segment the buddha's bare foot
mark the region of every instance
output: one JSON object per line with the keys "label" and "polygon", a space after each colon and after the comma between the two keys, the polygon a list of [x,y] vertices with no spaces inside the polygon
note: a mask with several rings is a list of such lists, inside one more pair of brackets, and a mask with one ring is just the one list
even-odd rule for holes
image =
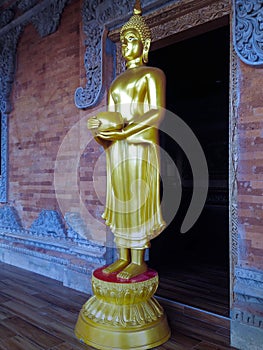
{"label": "buddha's bare foot", "polygon": [[118,260],[112,264],[108,266],[104,269],[102,271],[103,273],[108,274],[119,271],[123,269],[128,265],[129,265],[129,261],[128,260],[120,259]]}
{"label": "buddha's bare foot", "polygon": [[144,263],[139,265],[139,264],[134,263],[130,263],[127,267],[125,267],[122,271],[117,274],[117,278],[119,279],[123,279],[128,280],[147,271],[147,265]]}

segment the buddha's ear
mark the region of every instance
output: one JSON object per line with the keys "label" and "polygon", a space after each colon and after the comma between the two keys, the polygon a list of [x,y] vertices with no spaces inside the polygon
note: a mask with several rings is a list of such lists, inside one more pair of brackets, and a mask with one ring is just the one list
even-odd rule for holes
{"label": "buddha's ear", "polygon": [[148,62],[148,55],[150,47],[151,41],[150,39],[146,39],[144,43],[143,54],[143,62],[146,63]]}

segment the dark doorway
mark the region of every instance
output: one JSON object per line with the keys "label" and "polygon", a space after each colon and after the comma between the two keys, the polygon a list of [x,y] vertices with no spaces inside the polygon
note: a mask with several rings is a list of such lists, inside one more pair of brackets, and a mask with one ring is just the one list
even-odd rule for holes
{"label": "dark doorway", "polygon": [[[185,155],[177,144],[166,135],[160,133],[160,145],[170,154],[177,166],[182,184],[182,199],[180,207],[174,219],[162,234],[151,242],[150,257],[149,265],[159,271],[160,283],[157,295],[222,315],[228,315],[229,283],[228,276],[229,264],[228,175],[228,142],[229,106],[229,27],[225,26],[151,52],[149,56],[149,65],[159,67],[165,72],[167,80],[166,107],[184,120],[196,135],[204,151],[207,160],[209,173],[209,187],[208,196],[203,211],[195,225],[185,234],[180,234],[180,228],[190,202],[192,194],[192,174],[190,165]],[[162,164],[162,168],[166,177],[166,164]]]}

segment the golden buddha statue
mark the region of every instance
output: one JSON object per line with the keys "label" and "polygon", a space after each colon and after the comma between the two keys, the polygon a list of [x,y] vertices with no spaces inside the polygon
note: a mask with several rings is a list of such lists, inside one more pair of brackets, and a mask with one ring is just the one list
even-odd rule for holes
{"label": "golden buddha statue", "polygon": [[114,80],[109,90],[107,111],[99,113],[88,120],[88,127],[92,132],[96,141],[105,147],[107,168],[107,182],[106,203],[103,217],[112,230],[119,253],[119,259],[109,266],[96,269],[92,274],[92,288],[94,295],[82,306],[75,329],[75,334],[81,341],[98,349],[148,349],[156,347],[169,339],[171,332],[163,309],[154,296],[158,286],[158,272],[148,269],[144,259],[145,249],[150,246],[150,240],[158,235],[165,227],[160,206],[160,189],[158,137],[158,127],[163,117],[165,96],[165,78],[163,72],[156,68],[146,66],[150,44],[150,31],[141,15],[140,3],[136,1],[133,17],[122,27],[120,35],[122,54],[126,62],[126,70]]}
{"label": "golden buddha statue", "polygon": [[109,90],[107,111],[99,113],[88,120],[88,127],[93,133],[95,140],[105,147],[107,167],[107,187],[105,211],[102,216],[110,227],[114,235],[116,245],[119,251],[119,260],[103,269],[103,273],[108,274],[116,272],[118,279],[128,280],[146,271],[147,266],[144,260],[145,249],[150,246],[150,240],[160,234],[165,226],[160,207],[160,189],[158,139],[158,127],[163,117],[165,102],[165,75],[160,69],[146,66],[151,40],[150,30],[141,14],[140,4],[137,0],[132,18],[121,28],[120,36],[122,55],[126,62],[126,70],[114,80]]}

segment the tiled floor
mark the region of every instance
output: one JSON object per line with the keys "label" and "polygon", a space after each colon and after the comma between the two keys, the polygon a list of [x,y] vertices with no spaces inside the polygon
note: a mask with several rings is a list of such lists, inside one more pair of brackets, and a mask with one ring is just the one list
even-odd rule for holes
{"label": "tiled floor", "polygon": [[[74,336],[74,327],[81,307],[88,298],[86,294],[64,287],[60,282],[8,265],[0,263],[0,350],[7,350],[76,350],[93,349],[90,347],[79,343]],[[187,307],[181,304],[159,300],[166,310],[172,330],[172,336],[169,341],[155,349],[164,350],[186,350],[190,349],[203,350],[215,350],[232,349],[229,345],[229,319],[222,317],[218,317],[208,313],[204,313],[196,309]]]}

